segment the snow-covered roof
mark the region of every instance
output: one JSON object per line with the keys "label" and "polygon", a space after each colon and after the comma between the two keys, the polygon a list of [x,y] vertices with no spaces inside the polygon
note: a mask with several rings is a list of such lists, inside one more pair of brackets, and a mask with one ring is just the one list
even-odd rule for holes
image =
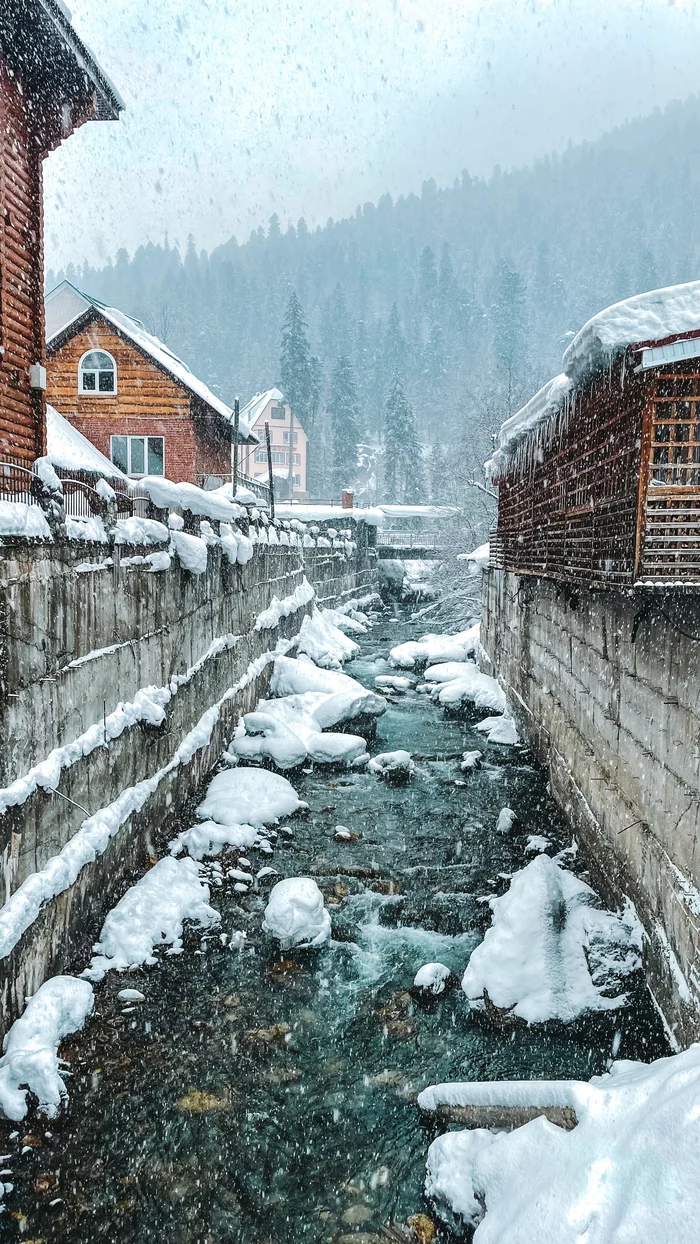
{"label": "snow-covered roof", "polygon": [[604,357],[609,357],[630,346],[659,342],[700,330],[700,280],[636,295],[617,303],[593,316],[576,335],[564,352],[563,363],[566,374],[575,379],[595,365]]}
{"label": "snow-covered roof", "polygon": [[127,477],[63,416],[53,407],[47,404],[46,412],[47,428],[47,457],[53,466],[69,471],[83,471],[109,478],[122,480],[125,484],[129,483]]}
{"label": "snow-covered roof", "polygon": [[487,476],[492,479],[499,474],[519,441],[525,437],[542,422],[560,409],[572,387],[572,382],[564,372],[549,381],[518,411],[502,424],[498,436],[498,447],[485,466]]}
{"label": "snow-covered roof", "polygon": [[259,417],[263,412],[268,403],[271,401],[283,402],[285,400],[281,391],[277,388],[272,388],[262,393],[257,394],[240,410],[240,418],[245,419],[248,425],[252,428]]}
{"label": "snow-covered roof", "polygon": [[[93,309],[122,334],[127,337],[189,391],[198,397],[233,427],[234,412],[225,402],[214,394],[205,383],[197,378],[185,362],[164,343],[146,330],[142,322],[117,309],[106,305],[79,290],[69,282],[64,281],[46,296],[47,320],[50,320],[50,308],[53,301],[59,298],[67,287],[77,299],[73,298],[70,317],[62,324],[52,324],[47,337],[47,346],[64,335],[73,324],[77,325],[87,310]],[[243,440],[258,441],[247,419],[242,414],[239,418],[239,437]]]}

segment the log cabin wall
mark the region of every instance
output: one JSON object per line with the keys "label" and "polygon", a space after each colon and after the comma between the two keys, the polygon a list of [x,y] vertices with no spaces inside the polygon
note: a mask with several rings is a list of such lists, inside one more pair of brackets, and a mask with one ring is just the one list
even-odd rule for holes
{"label": "log cabin wall", "polygon": [[44,363],[43,251],[42,182],[41,155],[30,124],[27,99],[20,79],[0,54],[0,458],[4,455],[28,465],[45,452],[45,410],[42,390],[31,388],[29,370],[33,363]]}
{"label": "log cabin wall", "polygon": [[499,481],[499,503],[496,545],[504,568],[515,573],[541,575],[569,581],[609,586],[633,583],[637,548],[642,429],[648,382],[644,375],[635,375],[625,359],[604,373],[599,373],[569,399],[564,409],[520,443]]}
{"label": "log cabin wall", "polygon": [[[174,482],[193,481],[199,454],[198,441],[191,410],[191,395],[129,341],[97,316],[72,336],[50,349],[47,367],[47,400],[104,454],[110,459],[110,436],[115,435],[142,435],[163,436],[165,443],[165,474]],[[117,368],[117,393],[85,394],[79,392],[79,364],[83,354],[92,349],[106,350],[114,358]]]}

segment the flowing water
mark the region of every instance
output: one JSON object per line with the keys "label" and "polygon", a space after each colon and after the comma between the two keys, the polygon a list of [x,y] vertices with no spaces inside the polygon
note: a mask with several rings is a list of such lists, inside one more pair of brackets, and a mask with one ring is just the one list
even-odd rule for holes
{"label": "flowing water", "polygon": [[[421,758],[410,786],[393,788],[366,773],[317,771],[292,778],[311,810],[290,820],[291,835],[279,834],[273,863],[281,874],[315,876],[333,916],[334,939],[329,949],[280,955],[260,930],[269,882],[243,897],[227,885],[211,890],[225,932],[246,931],[246,949],[232,952],[217,934],[187,936],[183,956],[160,958],[157,968],[110,976],[97,991],[97,1016],[64,1050],[71,1068],[69,1109],[53,1123],[29,1117],[13,1140],[1,1124],[0,1143],[16,1183],[0,1228],[12,1240],[273,1244],[354,1238],[362,1244],[415,1213],[431,1213],[421,1194],[430,1135],[414,1101],[422,1086],[448,1079],[586,1077],[605,1070],[615,1039],[621,1057],[649,1059],[667,1051],[659,1023],[641,983],[630,1007],[564,1027],[495,1029],[469,1010],[458,986],[426,1005],[408,993],[417,969],[428,961],[443,961],[458,977],[490,919],[484,897],[506,890],[510,873],[524,865],[527,834],[545,834],[559,850],[572,841],[547,792],[546,776],[524,749],[489,746],[469,722],[447,717],[426,696],[412,692],[394,701],[379,722],[372,752],[405,748]],[[426,629],[401,616],[380,618],[347,671],[369,686],[385,668],[389,647]],[[465,749],[482,750],[484,765],[464,779],[456,757]],[[508,837],[494,832],[499,810],[505,805],[515,809],[520,821]],[[115,996],[127,985],[142,989],[147,1001],[132,1010]],[[361,836],[353,843],[333,841],[337,823]],[[270,861],[248,852],[255,869]]]}

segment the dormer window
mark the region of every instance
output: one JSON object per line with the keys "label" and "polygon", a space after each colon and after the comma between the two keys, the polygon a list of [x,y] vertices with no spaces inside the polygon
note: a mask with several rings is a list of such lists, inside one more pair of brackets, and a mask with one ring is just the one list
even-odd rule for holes
{"label": "dormer window", "polygon": [[84,355],[80,361],[79,368],[79,392],[87,394],[116,394],[117,371],[115,362],[111,355],[104,351],[98,350],[92,350]]}

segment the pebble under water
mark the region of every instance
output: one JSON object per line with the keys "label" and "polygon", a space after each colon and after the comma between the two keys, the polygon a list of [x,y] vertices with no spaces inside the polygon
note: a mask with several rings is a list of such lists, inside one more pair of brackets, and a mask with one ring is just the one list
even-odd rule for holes
{"label": "pebble under water", "polygon": [[[110,975],[96,990],[96,1016],[62,1051],[70,1067],[68,1108],[50,1123],[32,1113],[20,1126],[0,1124],[0,1146],[15,1185],[0,1224],[0,1238],[39,1241],[287,1244],[296,1241],[368,1244],[376,1238],[404,1238],[400,1228],[410,1214],[432,1214],[423,1197],[426,1149],[432,1137],[415,1104],[421,1087],[449,1079],[588,1077],[606,1069],[615,1040],[621,1057],[648,1060],[668,1052],[658,1018],[640,980],[626,1009],[599,1014],[571,1026],[494,1028],[470,1010],[458,986],[426,1005],[408,993],[418,967],[438,959],[460,975],[490,920],[485,896],[506,891],[509,874],[527,863],[526,836],[545,833],[557,851],[572,839],[547,792],[547,777],[525,749],[488,745],[469,721],[446,716],[427,696],[413,692],[394,700],[378,723],[371,752],[407,749],[420,758],[411,784],[396,789],[365,772],[317,770],[288,776],[311,810],[290,820],[291,836],[279,834],[272,860],[248,851],[255,870],[271,862],[282,876],[313,875],[333,917],[334,941],[326,950],[279,953],[260,928],[272,876],[247,896],[234,893],[230,881],[212,889],[212,902],[222,913],[222,932],[246,931],[247,949],[234,952],[214,933],[186,935],[184,955],[160,957],[157,968]],[[379,618],[347,672],[372,687],[391,646],[427,629],[399,612]],[[484,766],[465,777],[459,770],[458,754],[478,747],[484,754]],[[505,804],[517,811],[518,824],[508,836],[494,832],[498,813]],[[115,995],[129,985],[146,994],[145,1003],[126,1008]],[[361,836],[356,842],[334,842],[333,829],[340,823]],[[183,828],[192,823],[196,800],[184,811]]]}

